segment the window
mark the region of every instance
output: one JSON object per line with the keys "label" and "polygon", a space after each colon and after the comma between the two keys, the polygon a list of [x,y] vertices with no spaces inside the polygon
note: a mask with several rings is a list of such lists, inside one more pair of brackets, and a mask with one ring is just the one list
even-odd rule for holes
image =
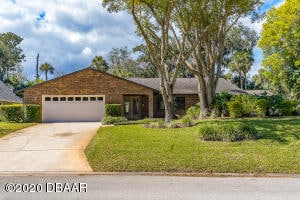
{"label": "window", "polygon": [[60,97],[60,101],[66,101],[66,97]]}
{"label": "window", "polygon": [[74,97],[68,97],[68,101],[74,101]]}
{"label": "window", "polygon": [[84,101],[88,101],[90,99],[87,97],[83,97],[82,100]]}
{"label": "window", "polygon": [[96,97],[90,97],[90,101],[96,101]]}
{"label": "window", "polygon": [[51,97],[45,97],[45,101],[51,101]]}
{"label": "window", "polygon": [[163,99],[162,97],[158,97],[157,100],[157,110],[164,110],[165,109]]}
{"label": "window", "polygon": [[81,101],[81,97],[75,97],[75,101]]}
{"label": "window", "polygon": [[175,97],[174,100],[174,106],[175,110],[184,110],[185,108],[185,97]]}
{"label": "window", "polygon": [[103,101],[103,97],[98,97],[98,101]]}
{"label": "window", "polygon": [[59,101],[59,98],[57,97],[53,97],[53,99],[51,100],[55,101]]}
{"label": "window", "polygon": [[[177,110],[184,110],[185,108],[185,97],[175,97],[174,100],[174,109]],[[157,100],[157,110],[163,110],[165,109],[163,99],[162,97],[158,97]]]}

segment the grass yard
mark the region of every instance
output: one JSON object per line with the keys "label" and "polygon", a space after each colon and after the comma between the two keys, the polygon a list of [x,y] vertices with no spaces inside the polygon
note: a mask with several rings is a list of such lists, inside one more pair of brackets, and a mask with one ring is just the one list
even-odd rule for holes
{"label": "grass yard", "polygon": [[[172,129],[146,129],[141,125],[126,125],[100,128],[98,132],[91,141],[85,151],[89,162],[94,171],[109,172],[113,171],[124,172],[228,172],[232,172],[237,173],[241,172],[256,173],[300,173],[300,117],[281,117],[277,118],[256,118],[213,120],[202,121],[196,126],[188,128]],[[234,123],[241,122],[252,124],[258,129],[262,138],[258,140],[235,142],[209,142],[201,141],[198,134],[199,126],[208,123]]]}
{"label": "grass yard", "polygon": [[34,125],[36,123],[14,123],[0,122],[0,138],[3,137],[3,136],[15,131],[18,130]]}

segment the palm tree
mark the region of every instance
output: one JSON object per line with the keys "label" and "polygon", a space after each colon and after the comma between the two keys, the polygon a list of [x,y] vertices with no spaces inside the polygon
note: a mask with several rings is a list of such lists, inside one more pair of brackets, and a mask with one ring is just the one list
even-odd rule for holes
{"label": "palm tree", "polygon": [[45,73],[46,82],[48,79],[48,73],[53,74],[54,72],[54,67],[50,64],[46,62],[47,63],[42,64],[40,67],[40,71]]}
{"label": "palm tree", "polygon": [[91,64],[90,67],[97,70],[104,71],[104,72],[108,71],[109,66],[108,65],[105,59],[101,56],[95,56],[94,59],[93,59]]}
{"label": "palm tree", "polygon": [[239,51],[235,53],[234,53],[228,65],[229,65],[229,67],[232,72],[236,72],[238,75],[239,76],[241,89],[243,89],[243,78],[245,81],[245,90],[246,88],[247,74],[249,71],[254,61],[252,53],[249,51]]}

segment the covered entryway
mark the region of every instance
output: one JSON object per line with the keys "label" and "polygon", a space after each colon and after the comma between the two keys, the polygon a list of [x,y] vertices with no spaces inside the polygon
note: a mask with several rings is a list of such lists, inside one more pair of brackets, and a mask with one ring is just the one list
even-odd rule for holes
{"label": "covered entryway", "polygon": [[127,119],[132,120],[136,120],[141,119],[141,96],[125,96],[123,97],[124,111],[124,115]]}
{"label": "covered entryway", "polygon": [[102,95],[43,95],[42,106],[42,121],[45,122],[99,122],[105,115],[105,97]]}

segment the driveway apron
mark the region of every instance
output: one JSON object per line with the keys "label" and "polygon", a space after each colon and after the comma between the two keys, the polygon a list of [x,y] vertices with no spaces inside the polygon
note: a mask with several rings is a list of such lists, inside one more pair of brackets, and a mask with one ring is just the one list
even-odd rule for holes
{"label": "driveway apron", "polygon": [[85,148],[102,123],[87,122],[89,123],[82,122],[78,123],[57,123],[41,124],[14,132],[0,139],[0,173],[11,172],[88,172],[92,171],[86,159],[84,152]]}

